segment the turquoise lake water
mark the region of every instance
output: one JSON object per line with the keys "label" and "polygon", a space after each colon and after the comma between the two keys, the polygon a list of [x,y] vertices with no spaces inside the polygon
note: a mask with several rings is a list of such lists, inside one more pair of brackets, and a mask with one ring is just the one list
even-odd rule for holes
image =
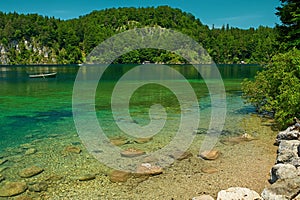
{"label": "turquoise lake water", "polygon": [[[0,151],[8,147],[14,147],[31,141],[37,139],[42,139],[52,134],[73,134],[77,132],[74,123],[72,109],[72,95],[74,82],[79,66],[2,66],[0,69],[0,113]],[[233,133],[242,131],[236,125],[245,115],[254,112],[254,107],[244,104],[241,98],[241,81],[245,78],[253,78],[256,72],[262,68],[258,66],[242,65],[222,65],[218,67],[223,79],[225,85],[227,97],[227,117],[224,132]],[[150,84],[138,89],[134,94],[130,103],[130,110],[133,120],[141,125],[146,125],[149,121],[148,115],[149,107],[154,103],[163,105],[171,118],[179,115],[179,106],[175,96],[171,91],[161,86],[153,84]],[[134,67],[133,65],[114,65],[109,67],[105,74],[104,79],[100,81],[101,85],[97,89],[95,109],[99,120],[104,129],[113,135],[120,135],[121,133],[116,126],[112,117],[110,105],[110,98],[116,79],[120,77],[125,72]],[[201,118],[204,118],[203,128],[207,127],[205,119],[209,118],[210,114],[210,97],[204,81],[202,80],[200,75],[190,66],[180,65],[171,66],[180,72],[188,79],[194,90],[200,103]],[[57,71],[57,77],[53,78],[29,79],[28,73],[45,72]],[[168,128],[172,128],[173,120],[171,124],[166,123]]]}

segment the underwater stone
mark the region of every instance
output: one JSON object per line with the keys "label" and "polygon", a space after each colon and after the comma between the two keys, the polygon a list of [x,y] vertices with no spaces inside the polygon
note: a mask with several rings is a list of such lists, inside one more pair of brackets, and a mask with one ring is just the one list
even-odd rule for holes
{"label": "underwater stone", "polygon": [[92,180],[96,178],[96,175],[94,174],[86,174],[82,175],[76,178],[80,181],[88,181]]}
{"label": "underwater stone", "polygon": [[27,186],[25,182],[6,182],[0,189],[0,197],[9,197],[17,195],[22,193],[26,191],[27,187]]}
{"label": "underwater stone", "polygon": [[46,191],[48,187],[47,183],[45,182],[39,182],[37,183],[30,183],[28,187],[29,191],[38,192]]}
{"label": "underwater stone", "polygon": [[5,178],[1,173],[0,176],[0,181],[1,183],[4,179],[5,181]]}
{"label": "underwater stone", "polygon": [[215,160],[219,157],[220,153],[218,150],[212,150],[210,151],[205,151],[201,153],[200,154],[199,156],[204,159],[207,160]]}
{"label": "underwater stone", "polygon": [[218,169],[213,167],[204,167],[200,169],[202,170],[201,171],[204,173],[211,174],[219,172],[218,171]]}
{"label": "underwater stone", "polygon": [[121,156],[125,157],[129,157],[130,158],[140,156],[145,154],[145,152],[141,150],[137,149],[130,148],[126,150],[125,150],[120,153],[121,155]]}
{"label": "underwater stone", "polygon": [[152,165],[149,163],[142,163],[141,165],[137,167],[136,173],[140,175],[158,175],[163,173],[163,168],[159,166]]}
{"label": "underwater stone", "polygon": [[29,149],[25,151],[25,155],[30,155],[35,153],[38,151],[34,148],[29,148]]}
{"label": "underwater stone", "polygon": [[1,165],[8,161],[7,159],[0,159],[0,165]]}
{"label": "underwater stone", "polygon": [[0,167],[0,173],[5,170],[9,168],[5,166],[4,167]]}
{"label": "underwater stone", "polygon": [[175,152],[172,156],[171,154],[170,157],[175,159],[179,161],[181,161],[188,158],[192,157],[193,155],[192,153],[188,151],[184,152],[180,151]]}
{"label": "underwater stone", "polygon": [[31,166],[33,167],[29,167],[24,169],[19,172],[20,177],[24,178],[28,178],[39,174],[45,170],[37,166]]}
{"label": "underwater stone", "polygon": [[130,173],[125,171],[117,170],[115,170],[111,172],[109,176],[111,182],[126,182],[130,177]]}
{"label": "underwater stone", "polygon": [[82,150],[78,147],[74,146],[67,146],[65,149],[66,152],[79,154],[81,151]]}
{"label": "underwater stone", "polygon": [[151,137],[149,138],[136,138],[134,141],[139,144],[143,144],[149,142],[154,138]]}

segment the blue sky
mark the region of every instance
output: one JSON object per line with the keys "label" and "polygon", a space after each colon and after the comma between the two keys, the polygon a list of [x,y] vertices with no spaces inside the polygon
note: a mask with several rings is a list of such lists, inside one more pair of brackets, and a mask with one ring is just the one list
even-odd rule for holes
{"label": "blue sky", "polygon": [[201,20],[201,22],[211,27],[213,23],[217,27],[228,24],[233,27],[246,28],[253,27],[257,27],[260,25],[274,27],[275,23],[280,23],[278,17],[274,14],[276,11],[276,7],[280,6],[280,0],[86,0],[88,1],[80,0],[1,0],[0,7],[0,11],[5,12],[32,13],[37,13],[42,15],[53,16],[57,18],[66,19],[75,18],[81,15],[87,14],[94,10],[99,10],[114,7],[116,8],[121,7],[144,7],[164,5],[168,5],[172,7],[180,8],[183,11],[191,13]]}

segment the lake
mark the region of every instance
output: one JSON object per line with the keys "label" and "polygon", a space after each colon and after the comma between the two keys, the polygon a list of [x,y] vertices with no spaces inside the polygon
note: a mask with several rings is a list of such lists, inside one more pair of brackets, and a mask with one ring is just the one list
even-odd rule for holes
{"label": "lake", "polygon": [[[0,82],[1,86],[0,95],[1,108],[0,119],[1,133],[0,149],[15,146],[31,140],[28,136],[33,135],[40,137],[46,136],[50,134],[68,134],[76,132],[73,121],[72,110],[72,96],[74,80],[79,67],[75,66],[9,66],[0,68]],[[236,65],[230,66],[220,66],[219,69],[225,84],[227,93],[229,113],[242,116],[253,110],[249,105],[244,105],[241,98],[240,83],[245,78],[253,78],[256,72],[259,68],[258,66]],[[173,66],[189,79],[196,90],[198,90],[198,96],[203,96],[204,101],[200,106],[204,109],[209,107],[209,98],[206,97],[208,93],[204,83],[197,72],[191,70],[191,66]],[[154,93],[158,95],[164,94],[162,101],[170,106],[174,103],[174,99],[168,97],[172,93],[166,93],[159,88],[156,91],[153,85],[147,89],[150,91],[142,91],[140,95],[135,97],[137,102],[135,104],[143,110],[143,104],[149,105],[155,98]],[[129,65],[118,65],[116,66],[111,66],[109,71],[105,74],[104,91],[100,91],[101,97],[105,99],[105,94],[109,95],[111,90],[114,85],[114,80],[126,71],[133,67]],[[28,73],[40,72],[54,71],[58,72],[57,78],[31,79],[28,77]],[[105,103],[101,102],[96,105],[97,108],[104,107],[109,107],[108,100]],[[150,99],[145,94],[150,94],[151,91]],[[147,97],[149,101],[144,101]]]}
{"label": "lake", "polygon": [[[200,111],[200,122],[194,127],[203,134],[194,134],[195,130],[192,126],[186,131],[193,136],[193,141],[186,147],[195,155],[186,164],[179,163],[164,172],[163,178],[159,180],[159,176],[137,185],[140,181],[130,180],[123,185],[111,184],[108,179],[108,175],[111,168],[107,168],[106,163],[98,163],[85,148],[87,144],[83,145],[78,135],[73,114],[78,115],[85,119],[89,119],[87,114],[91,111],[78,112],[73,110],[72,104],[74,85],[79,66],[0,66],[0,105],[1,109],[0,116],[0,158],[7,160],[0,168],[5,177],[10,180],[23,180],[15,173],[22,168],[36,164],[44,168],[45,172],[29,181],[48,181],[50,176],[61,176],[65,178],[56,181],[51,179],[48,185],[48,190],[43,193],[50,199],[57,199],[60,195],[71,198],[80,195],[70,185],[77,184],[74,180],[76,175],[84,173],[96,174],[96,181],[90,186],[87,181],[80,187],[93,189],[101,186],[103,188],[97,197],[132,199],[139,197],[145,197],[146,193],[138,192],[138,188],[142,187],[144,191],[153,192],[156,187],[148,189],[154,180],[161,184],[171,184],[163,181],[177,180],[172,170],[176,170],[181,178],[189,180],[193,184],[200,178],[187,178],[193,174],[200,175],[206,182],[200,184],[198,193],[209,192],[214,195],[218,189],[228,185],[234,173],[229,170],[236,170],[245,165],[233,167],[230,163],[238,163],[237,158],[256,152],[255,156],[259,156],[262,149],[268,158],[259,163],[253,162],[256,166],[263,165],[255,169],[259,175],[268,169],[275,155],[273,149],[265,150],[271,143],[274,132],[267,126],[261,126],[261,119],[253,114],[255,110],[252,106],[244,103],[241,97],[241,81],[246,78],[252,79],[261,67],[253,65],[222,65],[218,66],[226,91],[226,102],[227,111],[224,127],[219,139],[225,141],[229,138],[238,137],[246,133],[256,138],[254,142],[230,145],[219,142],[214,146],[223,152],[220,160],[207,163],[202,160],[198,162],[197,154],[210,123],[212,114],[211,97],[206,84],[199,73],[190,65],[172,65],[171,68],[182,74],[188,81],[195,93],[198,102],[182,104],[170,89],[152,82],[136,88],[129,100],[129,111],[130,119],[126,118],[126,114],[113,109],[111,99],[117,81],[125,73],[133,69],[137,65],[111,65],[104,73],[95,91],[94,105],[78,104],[77,108],[87,108],[94,109],[98,122],[107,138],[124,142],[118,147],[124,150],[128,148],[137,148],[147,152],[158,151],[171,143],[180,123],[182,112],[193,113],[194,109]],[[151,141],[138,143],[136,137],[124,132],[119,125],[139,127],[147,126],[151,121],[149,114],[153,104],[163,106],[156,108],[153,119],[158,123],[166,117],[163,128],[159,131],[151,134]],[[207,175],[194,167],[200,165],[215,169],[214,162],[221,168],[216,170],[224,172],[228,180],[223,182],[213,181],[216,186],[210,188],[207,180],[215,179],[218,175]],[[187,195],[196,195],[195,188],[188,190],[186,183],[180,190],[172,192],[179,196],[173,199],[187,198]],[[29,78],[28,73],[49,72],[56,71],[58,75],[54,78],[45,78],[33,79]],[[161,196],[171,199],[171,194],[162,189],[153,194],[152,198]],[[80,148],[82,152],[78,155],[65,152],[68,146]],[[96,148],[87,148],[96,155],[105,152],[105,148],[100,145]],[[127,194],[128,187],[137,187],[134,194]],[[95,198],[92,194],[82,189],[80,194]],[[116,104],[122,104],[123,95],[122,90],[116,97],[122,100]],[[89,94],[76,94],[85,101]],[[240,181],[241,177],[237,183],[252,184],[252,180]],[[264,183],[253,186],[258,190],[268,183]],[[79,68],[82,72],[87,71],[89,66]],[[173,85],[181,82],[177,80],[170,80]],[[251,159],[245,158],[245,164],[251,163]],[[131,86],[137,83],[133,80],[129,80]],[[151,132],[156,126],[144,130]],[[237,157],[234,152],[243,152]],[[64,185],[58,189],[56,183]],[[80,134],[81,138],[86,142],[85,137]],[[185,89],[180,89],[181,93],[185,93]],[[33,197],[41,194],[33,193]],[[166,110],[166,116],[161,112]],[[119,163],[115,159],[113,163]],[[32,152],[28,153],[29,148]]]}

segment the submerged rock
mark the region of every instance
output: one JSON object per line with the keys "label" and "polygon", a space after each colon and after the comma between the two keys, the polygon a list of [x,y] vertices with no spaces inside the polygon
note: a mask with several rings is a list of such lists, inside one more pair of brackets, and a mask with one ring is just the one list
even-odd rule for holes
{"label": "submerged rock", "polygon": [[128,148],[130,149],[125,150],[120,153],[122,155],[120,156],[126,157],[131,157],[129,158],[134,157],[140,156],[145,154],[145,152],[141,150],[132,148]]}
{"label": "submerged rock", "polygon": [[25,178],[29,178],[33,176],[35,176],[43,172],[44,170],[44,169],[37,166],[31,166],[33,167],[29,167],[24,169],[19,172],[20,177]]}
{"label": "submerged rock", "polygon": [[0,167],[0,173],[9,168],[5,166],[4,167]]}
{"label": "submerged rock", "polygon": [[23,143],[25,144],[21,144],[20,147],[24,149],[27,149],[32,148],[35,146],[33,144],[29,143]]}
{"label": "submerged rock", "polygon": [[228,188],[230,189],[220,191],[217,196],[217,200],[262,200],[262,199],[258,193],[254,191],[247,188],[235,187],[231,187],[233,188]]}
{"label": "submerged rock", "polygon": [[130,177],[130,173],[125,171],[115,170],[111,172],[109,176],[111,182],[126,182]]}
{"label": "submerged rock", "polygon": [[163,169],[162,167],[153,165],[149,163],[143,163],[137,167],[136,173],[139,175],[158,175],[163,173]]}
{"label": "submerged rock", "polygon": [[47,183],[45,182],[38,182],[36,183],[30,183],[28,186],[29,191],[38,192],[46,191],[48,187]]}
{"label": "submerged rock", "polygon": [[203,128],[199,128],[195,130],[194,129],[193,134],[207,134],[208,130],[209,129]]}
{"label": "submerged rock", "polygon": [[211,167],[204,167],[200,169],[202,170],[201,171],[204,173],[210,174],[217,173],[219,170],[217,168]]}
{"label": "submerged rock", "polygon": [[0,189],[0,197],[9,197],[13,196],[18,195],[26,191],[27,187],[26,183],[24,182],[6,182]]}
{"label": "submerged rock", "polygon": [[123,136],[118,136],[116,137],[110,138],[110,143],[113,145],[117,146],[121,146],[127,144],[128,144],[131,142],[128,140],[129,139]]}
{"label": "submerged rock", "polygon": [[79,176],[76,178],[80,181],[88,181],[92,180],[96,178],[96,175],[94,174],[85,174],[80,176]]}
{"label": "submerged rock", "polygon": [[212,150],[210,151],[206,150],[208,151],[203,151],[203,152],[199,154],[199,158],[200,157],[206,160],[215,160],[219,157],[220,153],[218,150]]}
{"label": "submerged rock", "polygon": [[222,142],[224,144],[229,145],[233,145],[238,144],[244,142],[249,142],[254,140],[256,139],[252,136],[246,133],[244,134],[236,137],[232,137],[220,140],[220,142]]}
{"label": "submerged rock", "polygon": [[7,159],[0,159],[0,165],[1,165],[8,161]]}
{"label": "submerged rock", "polygon": [[25,155],[30,155],[35,153],[38,151],[34,148],[30,148],[25,151]]}
{"label": "submerged rock", "polygon": [[4,179],[5,181],[5,177],[1,174],[0,175],[0,184]]}
{"label": "submerged rock", "polygon": [[139,144],[142,144],[147,143],[151,141],[152,141],[153,138],[151,137],[147,138],[136,138],[134,141]]}
{"label": "submerged rock", "polygon": [[194,155],[190,152],[188,151],[184,152],[178,151],[176,152],[172,155],[169,156],[179,161],[181,161],[188,158],[192,157]]}
{"label": "submerged rock", "polygon": [[70,145],[72,146],[68,146],[65,148],[65,152],[74,153],[78,154],[82,151],[81,150],[79,147],[75,146]]}
{"label": "submerged rock", "polygon": [[24,195],[23,197],[23,195],[21,196],[15,197],[14,200],[33,200],[33,198],[29,196]]}

